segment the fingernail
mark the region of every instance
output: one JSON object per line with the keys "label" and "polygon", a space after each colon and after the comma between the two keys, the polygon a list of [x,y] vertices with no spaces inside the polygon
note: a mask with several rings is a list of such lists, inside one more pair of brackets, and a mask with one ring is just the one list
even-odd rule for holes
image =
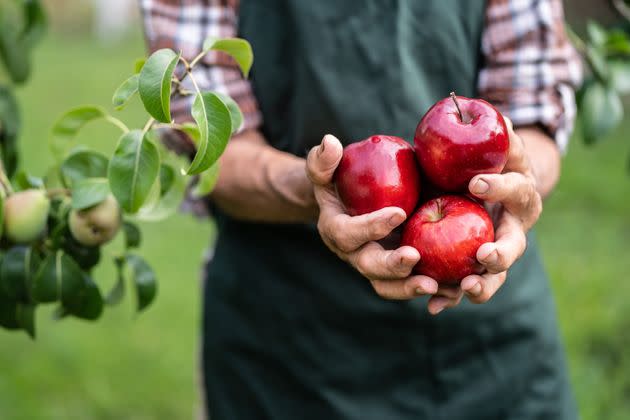
{"label": "fingernail", "polygon": [[416,288],[415,290],[415,294],[418,295],[423,295],[425,294],[424,290],[420,288]]}
{"label": "fingernail", "polygon": [[473,190],[472,192],[476,194],[482,194],[486,193],[489,189],[489,185],[485,180],[481,179],[478,179],[473,186]]}
{"label": "fingernail", "polygon": [[400,222],[401,224],[403,220],[400,214],[395,214],[388,219],[388,223],[390,227],[394,228],[400,225]]}
{"label": "fingernail", "polygon": [[440,308],[436,311],[435,311],[433,315],[437,315],[442,312],[445,308],[443,307],[441,308]]}
{"label": "fingernail", "polygon": [[478,296],[481,292],[482,287],[480,283],[478,281],[472,288],[465,292],[467,293],[467,294],[475,296]]}

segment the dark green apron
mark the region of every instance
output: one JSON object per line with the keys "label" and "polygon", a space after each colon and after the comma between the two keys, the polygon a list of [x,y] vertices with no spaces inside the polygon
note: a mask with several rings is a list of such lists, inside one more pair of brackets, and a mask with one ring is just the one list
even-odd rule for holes
{"label": "dark green apron", "polygon": [[[219,233],[214,259],[209,264],[205,291],[203,357],[205,391],[211,420],[296,419],[416,420],[463,419],[523,419],[574,420],[577,416],[568,383],[549,285],[532,237],[526,254],[511,271],[507,283],[487,305],[472,305],[466,302],[433,318],[426,311],[426,298],[405,302],[386,301],[375,295],[368,281],[326,249],[313,225],[248,224],[217,213]],[[453,90],[464,96],[474,96],[480,61],[480,39],[483,28],[485,1],[471,0],[241,0],[240,35],[251,41],[256,57],[252,81],[264,118],[264,134],[274,147],[302,156],[329,131],[348,144],[379,132],[411,139],[418,120],[430,105]]]}

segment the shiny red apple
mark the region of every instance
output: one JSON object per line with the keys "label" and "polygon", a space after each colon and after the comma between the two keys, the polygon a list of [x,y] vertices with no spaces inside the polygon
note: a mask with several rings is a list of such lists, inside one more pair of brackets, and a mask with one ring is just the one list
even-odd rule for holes
{"label": "shiny red apple", "polygon": [[469,181],[476,175],[486,173],[501,173],[507,161],[509,145],[509,134],[503,117],[497,109],[484,100],[458,97],[451,93],[451,98],[446,98],[436,103],[424,116],[417,127],[414,139],[416,153],[423,172],[431,182],[444,191],[459,192],[467,190]]}
{"label": "shiny red apple", "polygon": [[418,202],[420,190],[420,181],[419,170],[413,147],[403,139],[398,137],[382,135],[375,135],[363,140],[344,147],[343,156],[334,175],[334,180],[338,194],[348,213],[353,216],[369,213],[390,206],[400,207],[409,215],[413,212]]}
{"label": "shiny red apple", "polygon": [[420,207],[408,221],[403,231],[401,245],[411,246],[417,249],[422,257],[414,269],[414,273],[432,277],[440,284],[458,284],[465,277],[474,273],[480,274],[483,270],[476,258],[476,252],[482,244],[494,241],[494,230],[491,218],[483,206],[463,196],[447,195],[429,201]]}

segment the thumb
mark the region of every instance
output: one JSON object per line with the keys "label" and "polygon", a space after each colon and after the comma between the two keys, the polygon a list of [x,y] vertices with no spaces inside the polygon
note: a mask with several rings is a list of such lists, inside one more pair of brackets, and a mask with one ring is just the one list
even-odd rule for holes
{"label": "thumb", "polygon": [[329,134],[324,136],[320,145],[312,148],[307,157],[306,171],[309,178],[315,185],[325,185],[332,182],[334,173],[343,155],[343,147],[338,139],[332,135]]}

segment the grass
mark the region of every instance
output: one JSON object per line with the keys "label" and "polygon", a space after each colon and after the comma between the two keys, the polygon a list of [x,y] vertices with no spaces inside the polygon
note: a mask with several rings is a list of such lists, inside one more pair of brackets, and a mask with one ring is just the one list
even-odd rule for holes
{"label": "grass", "polygon": [[[195,374],[197,356],[200,301],[198,268],[203,250],[210,243],[213,231],[210,223],[179,215],[160,225],[145,225],[142,253],[154,266],[160,278],[159,296],[154,306],[140,316],[134,316],[131,296],[119,307],[107,310],[101,320],[95,324],[75,320],[50,321],[51,309],[45,309],[38,312],[39,337],[34,344],[23,334],[0,332],[0,418],[15,420],[84,419],[178,419],[191,417],[198,401]],[[557,301],[562,331],[568,352],[572,378],[584,420],[624,420],[630,407],[630,359],[626,350],[630,345],[630,323],[626,314],[630,313],[630,178],[625,172],[630,146],[623,136],[630,128],[629,120],[613,137],[590,150],[575,140],[564,163],[563,177],[556,192],[548,201],[538,231]],[[100,47],[88,39],[69,40],[49,37],[35,54],[35,72],[31,82],[18,93],[23,107],[24,130],[21,145],[24,167],[35,174],[41,174],[51,161],[47,151],[47,131],[62,110],[85,103],[108,104],[114,89],[132,70],[133,60],[144,52],[140,36],[115,48]],[[113,151],[118,135],[117,129],[95,122],[84,131],[79,140],[101,150]],[[131,125],[142,126],[145,119],[137,102],[122,117]],[[112,270],[106,267],[96,274],[97,281],[106,289],[114,282]]]}

